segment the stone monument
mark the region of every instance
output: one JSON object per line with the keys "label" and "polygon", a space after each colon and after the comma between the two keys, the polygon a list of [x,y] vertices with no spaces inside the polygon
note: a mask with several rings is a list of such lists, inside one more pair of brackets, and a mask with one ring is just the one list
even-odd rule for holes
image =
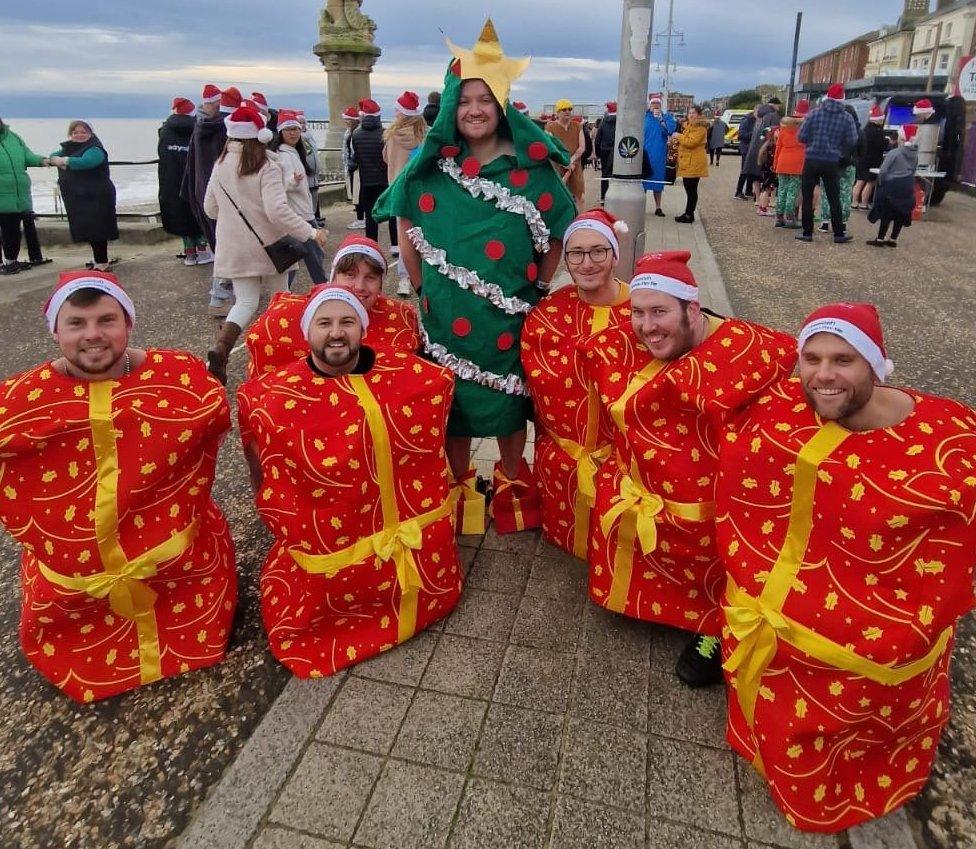
{"label": "stone monument", "polygon": [[329,124],[325,145],[329,152],[326,156],[327,168],[338,170],[343,136],[345,128],[342,117],[345,108],[371,96],[370,74],[381,51],[374,43],[376,24],[359,10],[363,0],[328,0],[319,17],[319,41],[313,49],[326,71],[328,80]]}

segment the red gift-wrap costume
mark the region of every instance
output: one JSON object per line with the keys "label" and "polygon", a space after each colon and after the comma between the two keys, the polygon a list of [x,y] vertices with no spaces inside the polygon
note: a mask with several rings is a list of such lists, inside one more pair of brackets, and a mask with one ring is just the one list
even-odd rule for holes
{"label": "red gift-wrap costume", "polygon": [[614,452],[597,475],[594,515],[602,518],[589,537],[589,591],[591,599],[603,607],[633,617],[711,635],[719,634],[719,607],[725,576],[714,538],[714,489],[722,431],[728,420],[772,383],[788,375],[796,362],[795,341],[790,337],[738,319],[722,319],[709,315],[708,337],[688,353],[672,361],[655,360],[645,351],[632,368],[622,370],[606,345],[591,341],[586,347],[596,385],[613,426]]}
{"label": "red gift-wrap costume", "polygon": [[299,677],[326,676],[406,641],[454,609],[462,587],[444,447],[446,423],[454,389],[452,373],[410,354],[377,350],[374,366],[365,374],[330,378],[317,375],[304,359],[241,387],[238,397],[242,440],[259,458],[264,480],[256,496],[258,510],[276,538],[262,569],[260,587],[263,618],[273,655]]}
{"label": "red gift-wrap costume", "polygon": [[[552,544],[582,559],[586,559],[595,491],[594,484],[597,469],[611,453],[611,436],[608,418],[602,414],[596,387],[584,374],[580,345],[596,333],[630,328],[629,290],[627,284],[620,282],[620,296],[615,304],[607,306],[592,306],[581,300],[576,286],[566,286],[545,299],[528,314],[522,333],[521,358],[535,410],[536,435],[534,472],[541,497],[543,537]],[[620,343],[631,347],[637,342],[629,333],[623,333]]]}
{"label": "red gift-wrap costume", "polygon": [[[310,294],[300,295],[282,292],[274,294],[266,310],[248,329],[245,341],[249,356],[246,378],[251,379],[272,372],[308,356],[309,347],[301,329],[301,319]],[[415,354],[420,345],[417,311],[412,305],[379,295],[369,313],[370,323],[363,341],[373,349],[381,348]]]}
{"label": "red gift-wrap costume", "polygon": [[211,498],[217,452],[230,423],[226,394],[198,359],[176,351],[148,350],[144,364],[127,377],[90,383],[63,376],[48,363],[5,381],[0,392],[0,522],[23,547],[21,566],[22,600],[20,639],[26,656],[42,675],[71,697],[84,702],[109,697],[151,682],[219,662],[224,655],[236,601],[234,548],[226,521]]}
{"label": "red gift-wrap costume", "polygon": [[916,406],[907,419],[894,427],[856,433],[817,418],[795,378],[779,385],[744,415],[723,447],[717,493],[717,533],[729,577],[724,609],[723,651],[730,690],[727,740],[767,778],[773,797],[792,825],[805,830],[835,832],[890,812],[915,796],[926,783],[949,710],[948,668],[956,620],[973,606],[973,570],[976,547],[976,413],[956,402],[912,392]]}

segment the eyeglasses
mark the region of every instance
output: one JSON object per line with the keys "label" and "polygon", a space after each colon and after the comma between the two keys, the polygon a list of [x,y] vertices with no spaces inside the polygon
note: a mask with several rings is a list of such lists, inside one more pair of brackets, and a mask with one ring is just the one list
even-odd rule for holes
{"label": "eyeglasses", "polygon": [[589,250],[575,249],[568,250],[565,254],[567,264],[574,266],[578,266],[582,264],[585,257],[589,257],[594,264],[601,264],[606,261],[612,251],[609,247],[598,246]]}

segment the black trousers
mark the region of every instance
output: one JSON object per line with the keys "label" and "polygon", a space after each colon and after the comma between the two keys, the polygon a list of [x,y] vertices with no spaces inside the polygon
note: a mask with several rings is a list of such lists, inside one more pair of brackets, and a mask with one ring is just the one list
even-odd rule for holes
{"label": "black trousers", "polygon": [[613,165],[613,150],[600,157],[601,161],[601,186],[600,193],[601,201],[605,198],[609,185],[609,179],[612,175]]}
{"label": "black trousers", "polygon": [[21,213],[15,212],[11,213],[0,213],[0,241],[5,262],[9,264],[17,261],[21,243]]}
{"label": "black trousers", "polygon": [[92,250],[94,264],[106,264],[109,262],[108,253],[108,241],[93,241],[89,243]]}
{"label": "black trousers", "polygon": [[736,187],[736,194],[738,195],[742,194],[749,195],[754,194],[754,189],[753,185],[756,177],[744,174],[740,172]]}
{"label": "black trousers", "polygon": [[830,207],[832,228],[835,236],[843,235],[845,229],[842,216],[839,188],[839,170],[836,162],[813,160],[806,160],[801,180],[801,209],[802,231],[804,235],[813,235],[813,197],[816,186],[822,180]]}
{"label": "black trousers", "polygon": [[715,148],[709,148],[709,154],[710,164],[718,165],[719,164],[722,152],[722,147],[717,147]]}
{"label": "black trousers", "polygon": [[[373,217],[372,211],[376,201],[388,186],[384,184],[375,186],[361,185],[359,198],[361,206],[365,213],[365,219],[366,223],[365,232],[366,237],[374,240],[378,240],[379,224]],[[391,246],[397,246],[397,223],[395,218],[391,218],[388,223]]]}
{"label": "black trousers", "polygon": [[685,177],[681,179],[686,193],[686,206],[685,215],[693,215],[697,207],[698,202],[700,177],[691,178]]}
{"label": "black trousers", "polygon": [[893,222],[891,219],[881,218],[879,224],[878,240],[885,239],[890,224],[892,226],[891,237],[892,240],[897,240],[903,226],[901,222]]}
{"label": "black trousers", "polygon": [[43,258],[42,251],[35,223],[36,214],[32,211],[22,213],[23,232],[28,252],[28,258],[33,263],[39,263]]}

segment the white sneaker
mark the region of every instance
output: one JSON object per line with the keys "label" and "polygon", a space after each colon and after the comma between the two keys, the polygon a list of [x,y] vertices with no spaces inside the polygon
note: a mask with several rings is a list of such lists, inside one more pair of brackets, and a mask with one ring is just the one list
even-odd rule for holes
{"label": "white sneaker", "polygon": [[365,229],[366,224],[364,220],[354,220],[347,225],[347,230],[356,230]]}
{"label": "white sneaker", "polygon": [[212,251],[207,247],[205,248],[199,248],[196,253],[195,264],[200,265],[212,264],[214,261],[214,256]]}
{"label": "white sneaker", "polygon": [[399,278],[397,288],[397,295],[401,297],[408,297],[414,294],[414,290],[409,278]]}
{"label": "white sneaker", "polygon": [[184,257],[183,264],[186,266],[195,266],[197,263],[197,256],[195,251],[193,252],[187,251]]}
{"label": "white sneaker", "polygon": [[391,246],[391,256],[394,258],[399,258],[400,254],[399,246]]}

